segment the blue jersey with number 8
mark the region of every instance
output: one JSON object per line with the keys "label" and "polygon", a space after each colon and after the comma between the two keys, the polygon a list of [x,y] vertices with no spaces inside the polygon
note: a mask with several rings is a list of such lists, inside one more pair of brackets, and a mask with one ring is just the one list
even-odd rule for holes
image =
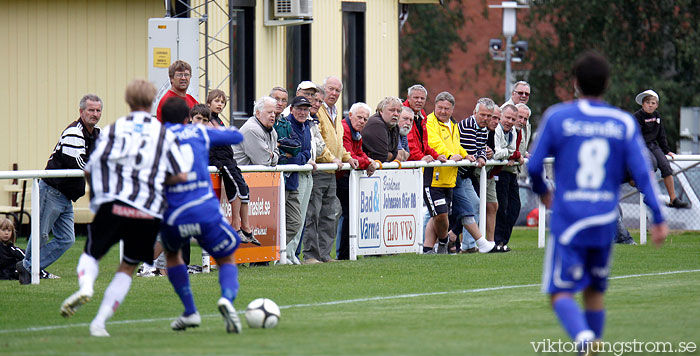
{"label": "blue jersey with number 8", "polygon": [[[539,194],[546,194],[547,188],[543,175],[543,160],[547,157],[554,157],[555,186],[552,209],[551,231],[561,245],[584,246],[604,246],[610,244],[614,236],[620,187],[627,171],[631,173],[640,191],[646,195],[656,224],[662,222],[663,218],[657,199],[657,191],[651,171],[646,149],[637,126],[632,116],[625,112],[600,101],[578,100],[556,105],[546,111],[538,131],[535,148],[528,164],[528,170],[533,182],[533,191]],[[598,233],[585,234],[590,229]]]}

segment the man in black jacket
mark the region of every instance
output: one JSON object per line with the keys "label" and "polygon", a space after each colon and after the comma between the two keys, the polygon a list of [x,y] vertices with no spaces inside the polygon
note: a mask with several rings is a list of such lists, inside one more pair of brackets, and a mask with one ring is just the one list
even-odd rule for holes
{"label": "man in black jacket", "polygon": [[649,152],[653,170],[660,169],[662,176],[670,198],[668,206],[675,208],[686,208],[689,204],[680,200],[675,193],[673,178],[673,172],[666,156],[667,155],[674,157],[674,153],[670,151],[667,141],[664,127],[661,123],[661,118],[657,110],[659,103],[659,96],[654,90],[646,90],[636,96],[635,101],[643,108],[634,113],[634,116],[637,120]]}
{"label": "man in black jacket", "polygon": [[[39,184],[40,204],[40,265],[41,270],[48,267],[75,243],[73,203],[85,194],[85,178],[77,178],[49,178],[41,180]],[[93,149],[100,130],[96,125],[100,121],[103,105],[101,99],[93,94],[87,94],[80,100],[79,109],[80,117],[64,130],[46,166],[46,170],[61,169],[83,169]],[[36,237],[30,236],[24,260],[18,262],[16,266],[21,284],[27,284],[31,282],[31,277],[29,271],[31,267],[31,239]],[[54,240],[48,241],[49,232],[54,232]]]}

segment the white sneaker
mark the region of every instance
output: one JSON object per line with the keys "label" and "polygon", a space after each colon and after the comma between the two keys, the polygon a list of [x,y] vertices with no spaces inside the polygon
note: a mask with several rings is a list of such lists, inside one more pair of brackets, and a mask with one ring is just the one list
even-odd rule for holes
{"label": "white sneaker", "polygon": [[152,277],[156,276],[156,272],[157,270],[156,268],[151,266],[144,263],[138,271],[137,274],[138,277]]}
{"label": "white sneaker", "polygon": [[110,337],[110,335],[106,330],[104,325],[98,325],[91,323],[89,328],[91,336],[98,337]]}
{"label": "white sneaker", "polygon": [[196,312],[187,316],[181,315],[171,323],[171,328],[174,330],[185,330],[190,327],[192,328],[199,327],[201,320],[200,314]]}
{"label": "white sneaker", "polygon": [[228,299],[221,297],[217,303],[218,308],[226,324],[226,331],[229,333],[242,333],[242,326],[239,318],[234,307]]}
{"label": "white sneaker", "polygon": [[295,254],[292,259],[292,263],[295,265],[301,265],[301,263],[297,256]]}
{"label": "white sneaker", "polygon": [[86,292],[79,290],[64,300],[61,306],[60,311],[61,315],[66,318],[70,317],[75,314],[77,308],[90,301],[92,296],[92,292]]}
{"label": "white sneaker", "polygon": [[476,244],[480,253],[488,253],[494,248],[495,244],[495,242],[489,241],[485,239],[487,238],[482,237],[476,241]]}

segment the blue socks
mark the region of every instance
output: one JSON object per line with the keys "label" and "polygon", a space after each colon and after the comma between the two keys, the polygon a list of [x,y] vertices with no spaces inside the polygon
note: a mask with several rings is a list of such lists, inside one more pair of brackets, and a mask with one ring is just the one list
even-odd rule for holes
{"label": "blue socks", "polygon": [[605,321],[605,309],[601,310],[585,310],[585,317],[588,325],[595,334],[596,339],[602,339],[602,337]]}
{"label": "blue socks", "polygon": [[571,298],[562,298],[553,303],[553,309],[559,319],[561,324],[567,332],[572,340],[576,340],[576,339],[580,332],[584,331],[589,329],[583,314],[575,301]]}
{"label": "blue socks", "polygon": [[237,277],[238,273],[237,267],[233,264],[223,264],[219,266],[219,280],[222,292],[222,296],[230,301],[232,301],[236,298],[239,285]]}
{"label": "blue socks", "polygon": [[185,308],[184,316],[190,315],[197,312],[193,296],[190,285],[187,266],[182,264],[176,266],[167,268],[168,278],[173,286],[175,291],[180,298]]}
{"label": "blue socks", "polygon": [[[187,266],[183,264],[167,268],[168,273],[168,277],[176,292],[180,298],[185,308],[184,315],[190,315],[197,312],[189,281]],[[233,264],[223,264],[219,266],[219,280],[221,287],[223,297],[231,301],[235,299],[239,287],[238,280],[238,272],[237,267]]]}

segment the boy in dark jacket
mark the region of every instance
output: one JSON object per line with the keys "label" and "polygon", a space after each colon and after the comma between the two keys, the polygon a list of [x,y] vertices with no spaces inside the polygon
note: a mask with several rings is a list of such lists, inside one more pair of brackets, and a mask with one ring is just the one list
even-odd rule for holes
{"label": "boy in dark jacket", "polygon": [[633,114],[639,125],[647,147],[650,153],[650,158],[653,170],[660,169],[662,176],[670,198],[668,206],[675,208],[686,208],[689,204],[680,200],[675,193],[673,178],[673,172],[666,156],[667,155],[674,157],[674,153],[670,151],[667,141],[664,126],[662,125],[660,116],[657,110],[659,103],[659,96],[654,90],[646,90],[636,96],[635,101],[643,107]]}

